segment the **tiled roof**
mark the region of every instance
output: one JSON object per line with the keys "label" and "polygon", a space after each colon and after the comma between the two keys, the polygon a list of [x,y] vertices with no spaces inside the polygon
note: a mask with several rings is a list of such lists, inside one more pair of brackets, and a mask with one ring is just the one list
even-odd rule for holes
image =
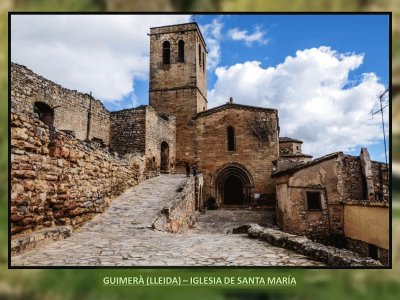
{"label": "tiled roof", "polygon": [[321,157],[308,162],[290,167],[272,174],[272,177],[278,177],[284,175],[293,173],[300,170],[314,165],[337,157],[342,154],[344,153],[342,152],[336,152]]}

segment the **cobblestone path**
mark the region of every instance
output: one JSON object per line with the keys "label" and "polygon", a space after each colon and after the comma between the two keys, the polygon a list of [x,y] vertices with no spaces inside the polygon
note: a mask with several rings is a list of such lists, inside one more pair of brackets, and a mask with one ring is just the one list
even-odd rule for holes
{"label": "cobblestone path", "polygon": [[12,258],[12,266],[171,266],[319,266],[323,264],[288,250],[275,247],[263,242],[248,238],[246,234],[231,234],[232,227],[257,220],[271,220],[271,212],[265,211],[252,212],[248,210],[218,210],[200,214],[196,227],[184,234],[174,234],[152,230],[151,225],[160,209],[173,198],[178,186],[186,179],[183,175],[162,175],[144,182],[115,199],[106,211],[74,232],[71,237],[61,241],[53,242]]}

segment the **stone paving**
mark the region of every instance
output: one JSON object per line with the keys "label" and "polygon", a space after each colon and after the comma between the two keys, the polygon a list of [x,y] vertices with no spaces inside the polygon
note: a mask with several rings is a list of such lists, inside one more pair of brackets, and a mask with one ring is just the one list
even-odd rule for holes
{"label": "stone paving", "polygon": [[151,226],[161,208],[171,200],[176,192],[177,187],[187,179],[182,175],[162,175],[144,182],[115,199],[106,211],[74,232],[71,237],[61,241],[53,242],[25,253],[12,257],[11,266],[38,266],[42,267],[51,266],[323,266],[324,264],[314,261],[307,257],[282,248],[275,247],[264,242],[251,239],[245,234],[231,234],[232,228],[250,222],[267,223],[272,221],[272,211],[228,210],[221,209],[200,214],[195,228],[183,234],[174,234],[153,230]]}

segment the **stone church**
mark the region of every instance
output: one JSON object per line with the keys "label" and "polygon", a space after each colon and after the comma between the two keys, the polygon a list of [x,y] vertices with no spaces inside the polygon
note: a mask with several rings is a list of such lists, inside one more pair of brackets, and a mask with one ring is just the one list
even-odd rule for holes
{"label": "stone church", "polygon": [[206,72],[207,56],[206,45],[197,23],[150,28],[150,80],[149,103],[159,115],[168,115],[176,117],[176,151],[174,163],[177,172],[182,172],[185,162],[192,164],[197,163],[205,179],[204,199],[215,198],[217,205],[249,205],[255,194],[266,199],[274,198],[275,190],[274,180],[271,176],[274,167],[273,162],[277,160],[279,155],[279,123],[277,110],[259,107],[254,107],[233,103],[228,97],[225,105],[208,109]]}
{"label": "stone church", "polygon": [[[365,252],[372,251],[377,258],[387,261],[388,243],[388,165],[370,160],[367,150],[363,149],[358,158],[338,152],[313,160],[312,156],[302,153],[302,141],[287,137],[280,137],[278,110],[239,104],[227,94],[227,104],[208,109],[206,72],[207,48],[199,26],[195,22],[183,24],[150,28],[150,68],[149,105],[109,112],[99,100],[94,99],[92,95],[66,89],[38,75],[21,65],[11,63],[11,104],[12,190],[12,234],[41,226],[70,222],[68,218],[101,211],[105,205],[103,198],[112,196],[135,184],[132,173],[140,167],[144,177],[148,178],[159,173],[185,173],[185,164],[196,165],[204,180],[196,199],[196,210],[202,210],[208,205],[220,207],[271,207],[276,209],[277,224],[286,231],[306,236],[331,244],[341,244]],[[23,219],[17,207],[27,206],[23,199],[28,196],[41,204],[47,199],[54,205],[43,212],[37,202],[28,204],[36,216]],[[96,205],[76,208],[71,200],[75,194],[85,201],[92,199]],[[122,160],[136,155],[142,157],[144,167]],[[370,226],[370,230],[354,230],[358,222]],[[91,182],[89,190],[81,187],[85,181]],[[90,146],[80,145],[80,141],[90,142]],[[38,117],[41,123],[32,118],[32,113]],[[371,216],[379,220],[371,224]],[[370,238],[371,227],[375,237]],[[26,161],[33,161],[29,167]],[[72,173],[78,179],[71,178]]]}

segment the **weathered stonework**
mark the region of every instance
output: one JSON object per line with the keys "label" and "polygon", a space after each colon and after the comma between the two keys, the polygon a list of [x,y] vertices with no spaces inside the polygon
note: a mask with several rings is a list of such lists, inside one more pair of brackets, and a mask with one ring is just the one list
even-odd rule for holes
{"label": "weathered stonework", "polygon": [[[330,243],[330,229],[337,234],[342,234],[343,227],[341,223],[342,209],[339,204],[341,198],[337,188],[338,184],[338,173],[336,168],[337,162],[337,156],[333,156],[312,165],[306,168],[299,169],[296,173],[278,176],[276,185],[277,195],[277,221],[283,230],[295,234],[302,235],[306,235],[312,239],[322,242]],[[307,207],[307,192],[320,192],[321,209],[317,210],[309,210]]]}
{"label": "weathered stonework", "polygon": [[198,212],[196,205],[200,200],[198,191],[202,188],[202,176],[201,174],[195,177],[190,177],[183,185],[178,188],[178,193],[170,203],[162,209],[159,215],[153,224],[153,227],[158,230],[175,233],[180,232],[184,232],[195,225]]}
{"label": "weathered stonework", "polygon": [[[357,240],[347,237],[346,240],[346,248],[347,248],[357,253],[363,257],[369,257],[371,256],[370,249],[370,244],[363,241]],[[389,253],[388,249],[380,248],[382,247],[377,247],[376,250],[377,258],[383,266],[384,265],[389,265]]]}
{"label": "weathered stonework", "polygon": [[[313,160],[312,156],[302,153],[300,140],[279,136],[278,110],[237,104],[232,99],[226,104],[207,110],[206,63],[206,46],[198,25],[194,23],[150,28],[150,82],[149,99],[150,105],[110,112],[97,100],[90,95],[66,89],[17,64],[11,64],[11,215],[12,253],[18,253],[49,240],[55,240],[68,236],[73,228],[81,225],[96,214],[103,212],[113,198],[143,180],[165,173],[184,173],[186,163],[198,169],[200,175],[187,179],[181,175],[161,175],[163,182],[158,181],[158,186],[167,186],[179,177],[187,182],[176,192],[170,187],[166,196],[163,190],[152,191],[150,186],[144,186],[143,190],[122,195],[123,207],[130,209],[132,195],[139,197],[137,210],[146,210],[149,214],[135,212],[127,215],[139,219],[131,221],[132,229],[139,230],[153,228],[170,232],[183,232],[192,226],[199,211],[221,207],[250,208],[262,206],[276,207],[277,223],[286,233],[250,228],[248,232],[269,242],[280,244],[334,265],[376,265],[368,259],[360,259],[347,252],[311,242],[308,238],[331,245],[353,249],[365,256],[366,248],[384,264],[388,263],[388,206],[389,194],[387,165],[371,161],[365,148],[357,158],[338,152]],[[147,191],[151,191],[160,206],[164,208],[154,221],[158,210],[148,206]],[[119,211],[118,207],[107,218],[107,224],[112,224]],[[357,226],[359,219],[364,222],[361,231]],[[309,237],[296,237],[290,233]]]}
{"label": "weathered stonework", "polygon": [[[347,156],[340,152],[331,154],[312,161],[279,171],[274,174],[277,181],[277,222],[283,230],[294,234],[303,235],[324,243],[345,247],[345,237],[358,237],[363,240],[381,247],[388,249],[388,243],[379,242],[387,239],[388,228],[387,223],[389,219],[387,201],[387,167],[384,163],[370,162],[368,152],[363,148],[360,157]],[[307,209],[307,192],[319,193],[320,200],[320,207],[316,209]],[[363,233],[359,235],[360,216],[365,214],[366,223],[362,227]],[[380,220],[376,230],[372,230],[371,223]],[[385,196],[378,199],[372,198],[371,195],[380,195],[383,191]],[[367,180],[362,174],[368,174],[368,179],[370,190],[366,190]],[[367,166],[369,171],[363,173],[363,167]],[[350,208],[349,205],[358,205],[355,207]],[[377,206],[382,209],[373,208]]]}
{"label": "weathered stonework", "polygon": [[[111,140],[110,146],[111,150],[116,152],[120,155],[133,154],[145,155],[147,177],[150,177],[162,171],[169,173],[173,173],[175,169],[176,137],[175,128],[176,130],[175,117],[165,115],[159,116],[151,106],[141,106],[133,109],[127,109],[110,113],[111,117],[111,126],[110,130]],[[163,166],[161,166],[162,162],[162,143],[167,144],[166,158]]]}
{"label": "weathered stonework", "polygon": [[[224,204],[224,197],[221,190],[224,187],[219,184],[219,179],[224,172],[224,170],[234,166],[243,169],[247,182],[248,196],[252,198],[254,193],[258,193],[266,198],[275,198],[275,180],[269,177],[273,170],[273,161],[278,158],[278,120],[277,111],[272,109],[265,109],[229,103],[225,105],[196,115],[196,128],[197,136],[196,141],[197,157],[199,168],[204,174],[205,186],[204,194],[205,200],[212,196],[216,199],[218,207]],[[248,122],[253,119],[256,114],[262,114],[266,122],[271,124],[270,142],[266,144],[260,145],[259,139],[253,134]],[[228,126],[233,127],[235,132],[235,147],[234,151],[228,150],[227,129]],[[228,172],[226,176],[232,174]]]}
{"label": "weathered stonework", "polygon": [[[172,115],[176,117],[176,137],[178,142],[176,148],[176,163],[180,171],[184,173],[184,164],[187,160],[192,164],[194,163],[195,149],[194,141],[195,129],[191,120],[192,116],[199,112],[207,109],[206,68],[206,46],[198,25],[195,23],[184,24],[160,27],[150,29],[150,81],[149,104],[160,114]],[[163,61],[163,42],[170,42],[170,61],[166,65]],[[178,45],[179,41],[184,41],[184,60],[180,61],[178,55]]]}
{"label": "weathered stonework", "polygon": [[334,247],[326,246],[322,244],[314,242],[303,236],[296,235],[269,228],[265,228],[255,224],[250,224],[247,230],[250,237],[263,240],[273,245],[292,250],[330,265],[337,266],[350,266],[355,267],[359,266],[378,267],[382,266],[379,261],[366,257],[362,257],[356,253],[345,249],[339,249]]}
{"label": "weathered stonework", "polygon": [[90,95],[63,88],[59,85],[34,73],[26,67],[12,63],[11,66],[11,107],[18,111],[33,112],[35,102],[45,103],[54,109],[54,126],[60,130],[68,130],[73,132],[77,139],[82,140],[91,139],[97,139],[107,144],[109,143],[109,129],[110,125],[109,118],[109,113],[100,101],[95,99]]}
{"label": "weathered stonework", "polygon": [[12,108],[11,115],[11,234],[29,233],[41,229],[61,225],[67,225],[78,226],[96,214],[101,212],[115,196],[119,195],[129,187],[136,185],[141,179],[140,170],[143,170],[143,157],[132,157],[128,159],[122,159],[111,154],[104,148],[99,148],[98,144],[80,141],[71,135],[55,129],[51,130],[33,115],[26,113],[21,113]]}
{"label": "weathered stonework", "polygon": [[136,108],[112,112],[110,114],[110,150],[116,152],[120,155],[124,155],[128,153],[139,153],[144,155],[145,151],[145,137],[146,109],[144,105]]}

